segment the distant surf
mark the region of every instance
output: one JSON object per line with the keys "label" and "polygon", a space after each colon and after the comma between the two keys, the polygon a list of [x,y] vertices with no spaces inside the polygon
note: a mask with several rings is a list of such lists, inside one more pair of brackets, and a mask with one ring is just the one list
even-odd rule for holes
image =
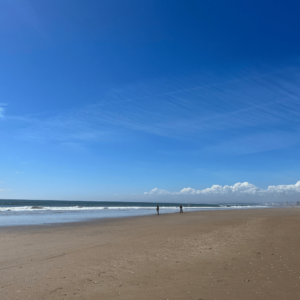
{"label": "distant surf", "polygon": [[155,214],[157,203],[160,207],[160,214],[179,212],[179,206],[182,205],[184,211],[213,210],[262,208],[271,206],[267,204],[240,203],[216,204],[198,204],[176,203],[162,203],[140,202],[127,202],[81,201],[66,201],[44,200],[0,200],[0,226],[29,225],[50,224],[83,221],[100,218],[112,218],[136,216]]}

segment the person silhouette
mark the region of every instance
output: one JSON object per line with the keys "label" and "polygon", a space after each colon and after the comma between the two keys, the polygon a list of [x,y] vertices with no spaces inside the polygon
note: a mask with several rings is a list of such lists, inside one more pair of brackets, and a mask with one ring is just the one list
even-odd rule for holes
{"label": "person silhouette", "polygon": [[159,215],[159,205],[158,204],[156,209],[157,211],[157,215]]}
{"label": "person silhouette", "polygon": [[183,213],[183,208],[181,204],[180,207],[180,213]]}

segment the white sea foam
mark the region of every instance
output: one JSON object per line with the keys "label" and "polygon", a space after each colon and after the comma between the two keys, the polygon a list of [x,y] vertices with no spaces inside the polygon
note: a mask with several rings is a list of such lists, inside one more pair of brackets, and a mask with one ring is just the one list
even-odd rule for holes
{"label": "white sea foam", "polygon": [[[19,207],[0,207],[0,211],[11,211],[18,212],[25,211],[23,212],[30,211],[72,211],[101,210],[105,209],[114,210],[154,210],[157,208],[155,207],[141,207],[137,206],[135,207],[127,207],[129,206],[121,207],[82,207],[78,206],[58,207],[38,207],[40,208],[29,206],[21,206]],[[159,207],[162,209],[179,209],[179,207]]]}
{"label": "white sea foam", "polygon": [[[122,207],[123,206],[115,207],[104,207],[99,206],[93,207],[71,206],[65,207],[54,207],[52,206],[48,207],[44,207],[38,206],[40,207],[26,206],[13,206],[9,207],[0,207],[0,212],[26,212],[57,211],[94,211],[107,209],[110,210],[156,210],[156,207],[131,206],[130,207],[126,206]],[[213,207],[209,206],[205,207],[197,207],[191,206],[183,207],[184,210],[199,210],[214,209],[212,210],[219,209],[233,209],[260,208],[267,207],[261,205],[253,206],[229,205],[231,206],[225,205],[218,207]],[[160,206],[160,209],[165,210],[178,210],[180,206],[171,206],[173,207],[165,206]]]}
{"label": "white sea foam", "polygon": [[[143,216],[156,214],[156,206],[152,205],[146,206],[141,205],[131,206],[124,204],[112,206],[108,203],[104,203],[100,206],[84,206],[84,204],[79,203],[63,206],[47,205],[43,206],[42,202],[31,204],[30,200],[27,205],[17,204],[13,205],[10,201],[3,202],[6,204],[0,206],[0,227],[7,226],[39,225],[60,223],[86,221],[89,220],[105,218],[117,218],[135,216]],[[200,211],[244,209],[269,207],[267,206],[260,205],[224,204],[223,206],[219,205],[205,205],[199,205],[183,206],[183,211]],[[160,205],[161,214],[170,213],[179,213],[179,205],[175,204],[173,205],[164,204]]]}

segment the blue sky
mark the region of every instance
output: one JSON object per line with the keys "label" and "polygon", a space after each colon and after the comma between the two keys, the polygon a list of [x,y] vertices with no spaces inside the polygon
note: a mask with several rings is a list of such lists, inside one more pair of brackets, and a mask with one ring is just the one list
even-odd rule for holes
{"label": "blue sky", "polygon": [[39,0],[3,0],[0,4],[0,198],[88,200],[178,201],[196,202],[228,200],[228,196],[249,201],[295,199],[300,195],[300,159],[300,97],[300,20],[298,16],[300,5],[299,1],[147,1]]}

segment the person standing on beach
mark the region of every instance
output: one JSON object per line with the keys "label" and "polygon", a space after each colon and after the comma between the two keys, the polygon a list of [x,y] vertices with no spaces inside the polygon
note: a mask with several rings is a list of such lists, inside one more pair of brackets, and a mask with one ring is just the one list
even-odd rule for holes
{"label": "person standing on beach", "polygon": [[180,213],[183,213],[183,208],[181,204],[180,207]]}
{"label": "person standing on beach", "polygon": [[157,215],[159,215],[159,205],[158,204],[156,209],[157,211]]}

